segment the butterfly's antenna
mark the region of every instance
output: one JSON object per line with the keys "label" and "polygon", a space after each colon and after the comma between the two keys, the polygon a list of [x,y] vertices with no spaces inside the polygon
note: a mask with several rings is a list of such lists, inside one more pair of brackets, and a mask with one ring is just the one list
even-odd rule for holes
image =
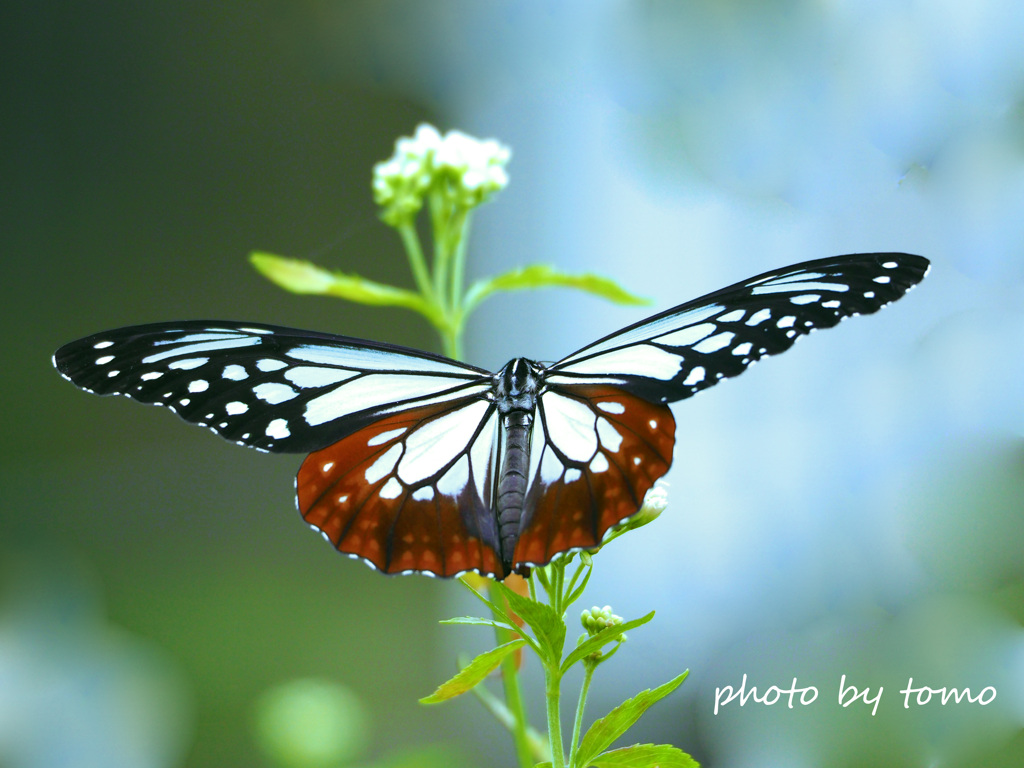
{"label": "butterfly's antenna", "polygon": [[343,245],[353,240],[355,236],[360,235],[369,230],[371,226],[378,223],[378,218],[374,216],[363,216],[341,226],[331,239],[325,241],[319,246],[308,252],[306,256],[309,260],[318,261],[336,252],[343,251]]}

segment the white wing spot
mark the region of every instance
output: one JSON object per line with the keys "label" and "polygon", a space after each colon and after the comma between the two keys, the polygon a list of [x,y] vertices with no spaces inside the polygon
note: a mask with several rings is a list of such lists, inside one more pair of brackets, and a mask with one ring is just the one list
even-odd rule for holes
{"label": "white wing spot", "polygon": [[590,463],[589,467],[592,472],[597,473],[606,472],[609,468],[609,464],[604,454],[599,451]]}
{"label": "white wing spot", "polygon": [[693,386],[703,381],[705,377],[705,369],[700,366],[695,366],[689,373],[683,383],[684,386]]}
{"label": "white wing spot", "polygon": [[894,269],[898,267],[898,263],[894,261],[883,262],[882,267],[888,269]]}
{"label": "white wing spot", "polygon": [[[641,370],[646,377],[668,380],[675,376],[679,369],[679,356],[645,343],[636,345],[598,354],[594,357],[564,366],[562,370],[573,373],[590,373],[605,376],[620,373],[634,374]],[[668,341],[669,336],[659,338],[658,342],[673,343]]]}
{"label": "white wing spot", "polygon": [[332,461],[328,461],[330,462],[325,462],[322,466],[322,473],[328,473],[332,469],[335,464],[336,463]]}
{"label": "white wing spot", "polygon": [[270,404],[276,404],[290,400],[297,396],[298,392],[287,385],[273,382],[266,382],[253,387],[253,393],[261,400]]}
{"label": "white wing spot", "polygon": [[539,469],[542,482],[550,484],[557,480],[562,474],[564,468],[552,450],[545,450]]}
{"label": "white wing spot", "polygon": [[225,410],[228,415],[239,415],[248,411],[249,407],[246,403],[239,401],[233,401],[225,404]]}
{"label": "white wing spot", "polygon": [[397,437],[404,433],[408,429],[403,427],[386,431],[379,434],[370,439],[367,443],[368,446],[374,446],[383,444],[391,440],[392,438]]}
{"label": "white wing spot", "polygon": [[[261,339],[256,338],[233,337],[223,341],[212,341],[204,343],[191,344],[184,347],[175,347],[159,353],[143,358],[142,363],[149,364],[158,362],[167,358],[225,349],[231,349],[261,344]],[[165,343],[179,343],[186,339],[176,339]],[[203,335],[199,334],[195,338]]]}
{"label": "white wing spot", "polygon": [[336,501],[338,504],[342,504],[346,503],[349,497],[348,494],[342,494],[342,495],[337,496]]}
{"label": "white wing spot", "polygon": [[865,298],[871,299],[875,298],[875,292],[873,291],[867,291],[863,294]]}
{"label": "white wing spot", "polygon": [[796,319],[795,316],[785,316],[776,323],[777,327],[781,329],[793,327]]}
{"label": "white wing spot", "polygon": [[325,368],[305,366],[300,366],[286,372],[284,376],[288,381],[301,388],[322,387],[338,383],[358,375],[358,371],[353,371],[335,368]]}
{"label": "white wing spot", "polygon": [[609,421],[603,418],[598,418],[597,423],[597,432],[601,445],[614,453],[618,452],[623,439],[621,435]]}
{"label": "white wing spot", "polygon": [[169,369],[184,370],[189,370],[194,369],[203,365],[210,359],[202,356],[201,358],[189,358],[175,361],[167,365]]}
{"label": "white wing spot", "polygon": [[210,387],[207,381],[200,379],[189,382],[188,391],[192,393],[199,393],[205,391]]}
{"label": "white wing spot", "polygon": [[657,338],[656,341],[671,346],[689,346],[698,342],[710,335],[716,330],[716,326],[711,323],[702,323],[697,325],[684,328]]}
{"label": "white wing spot", "polygon": [[555,443],[558,449],[571,460],[583,462],[591,460],[598,446],[595,430],[595,415],[588,407],[578,401],[552,392],[542,395],[542,400],[549,440]]}
{"label": "white wing spot", "polygon": [[223,378],[235,381],[240,381],[248,378],[248,374],[243,366],[234,364],[225,367],[222,374]]}
{"label": "white wing spot", "polygon": [[283,439],[290,436],[290,431],[287,425],[287,421],[282,418],[278,418],[271,421],[266,428],[265,433],[268,437],[279,439]]}
{"label": "white wing spot", "polygon": [[[751,290],[752,294],[756,295],[787,292],[793,292],[800,289],[811,290],[818,290],[834,292],[845,292],[849,290],[848,286],[841,283],[824,283],[800,280],[777,283],[767,283],[763,285],[753,287]],[[810,275],[802,275],[806,277]]]}
{"label": "white wing spot", "polygon": [[737,322],[743,319],[746,314],[746,311],[741,309],[737,309],[724,314],[717,318],[718,322]]}
{"label": "white wing spot", "polygon": [[180,405],[184,407],[189,405],[190,401],[191,400],[187,398],[183,398],[179,400]]}
{"label": "white wing spot", "polygon": [[104,365],[114,360],[115,359],[113,355],[108,355],[97,358],[95,362],[98,365]]}
{"label": "white wing spot", "polygon": [[632,460],[633,464],[638,466],[641,462],[641,457],[639,456],[634,456]]}
{"label": "white wing spot", "polygon": [[365,347],[310,345],[303,344],[285,352],[288,357],[298,360],[335,367],[337,366],[369,370],[391,371],[397,368],[404,368],[413,372],[424,371],[446,373],[467,378],[474,378],[477,373],[460,365],[418,356],[391,352]]}
{"label": "white wing spot", "polygon": [[113,345],[113,341],[102,341],[93,345],[93,348],[98,350],[107,348]]}
{"label": "white wing spot", "polygon": [[738,356],[744,356],[750,353],[752,346],[751,342],[746,342],[739,345],[732,350],[732,354]]}
{"label": "white wing spot", "polygon": [[261,359],[256,362],[256,366],[260,371],[267,372],[275,371],[287,367],[288,364],[279,360],[267,358],[268,359]]}
{"label": "white wing spot", "polygon": [[120,372],[119,370],[112,370],[107,373],[108,377],[112,378],[117,376],[121,373]]}
{"label": "white wing spot", "polygon": [[397,498],[403,493],[403,487],[393,475],[380,490],[378,495],[382,498],[387,499],[392,499]]}
{"label": "white wing spot", "polygon": [[378,458],[365,472],[365,478],[368,483],[374,484],[387,475],[393,470],[402,452],[402,445],[396,444]]}
{"label": "white wing spot", "polygon": [[434,491],[432,486],[426,485],[413,492],[412,498],[417,501],[431,501],[434,497]]}
{"label": "white wing spot", "polygon": [[735,339],[735,334],[731,332],[723,332],[706,339],[693,347],[695,351],[705,354],[710,354],[718,351],[728,346]]}
{"label": "white wing spot", "polygon": [[405,440],[406,451],[398,467],[398,475],[405,482],[411,485],[437,473],[461,451],[465,449],[490,406],[485,401],[477,401],[429,422],[410,433]]}
{"label": "white wing spot", "polygon": [[457,497],[466,486],[469,480],[469,460],[467,455],[463,455],[459,461],[444,475],[437,482],[437,489],[440,493],[450,496]]}
{"label": "white wing spot", "polygon": [[565,473],[563,479],[563,483],[568,484],[574,482],[579,479],[582,475],[579,469],[575,468],[569,468]]}
{"label": "white wing spot", "polygon": [[650,419],[648,422],[650,428],[653,430],[657,429],[658,425],[658,421],[654,419]]}
{"label": "white wing spot", "polygon": [[891,278],[888,276],[878,276],[873,278],[873,282],[881,284],[887,284],[891,282]]}
{"label": "white wing spot", "polygon": [[163,376],[165,372],[159,371],[154,371],[143,374],[140,378],[144,381],[149,381],[157,379]]}
{"label": "white wing spot", "polygon": [[748,326],[755,326],[771,318],[771,312],[768,308],[763,308],[752,315],[745,323]]}
{"label": "white wing spot", "polygon": [[615,401],[604,401],[597,403],[598,410],[599,409],[607,413],[616,414],[621,414],[625,412],[625,408],[622,403]]}
{"label": "white wing spot", "polygon": [[786,336],[789,338],[794,338],[797,334],[796,330],[791,329],[786,332]]}
{"label": "white wing spot", "polygon": [[823,308],[836,309],[841,306],[841,302],[837,300],[829,300],[831,301],[826,301],[822,303]]}
{"label": "white wing spot", "polygon": [[795,296],[790,298],[790,302],[794,304],[801,305],[811,304],[820,301],[821,297],[819,294],[802,294],[804,295]]}

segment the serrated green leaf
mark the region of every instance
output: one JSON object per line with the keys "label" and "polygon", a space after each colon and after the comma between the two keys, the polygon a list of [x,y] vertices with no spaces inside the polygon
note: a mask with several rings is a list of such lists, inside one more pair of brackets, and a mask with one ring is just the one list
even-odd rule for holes
{"label": "serrated green leaf", "polygon": [[499,665],[506,656],[526,644],[521,638],[497,647],[478,656],[449,680],[439,686],[434,693],[419,700],[423,704],[436,704],[467,692],[478,684]]}
{"label": "serrated green leaf", "polygon": [[536,264],[522,267],[500,275],[480,280],[472,284],[467,291],[464,304],[467,315],[485,298],[498,291],[508,291],[554,287],[572,288],[585,291],[606,299],[614,303],[628,305],[646,305],[650,301],[630,293],[609,278],[589,273],[577,274],[566,273],[546,264]]}
{"label": "serrated green leaf", "polygon": [[329,271],[308,261],[253,251],[249,257],[252,264],[260,273],[279,286],[294,293],[334,296],[358,303],[377,306],[400,306],[419,312],[433,322],[441,320],[437,310],[418,293],[384,284],[355,275]]}
{"label": "serrated green leaf", "polygon": [[439,621],[440,624],[453,625],[484,625],[504,629],[515,632],[519,631],[517,627],[498,621],[476,617],[456,617],[454,618]]}
{"label": "serrated green leaf", "polygon": [[599,650],[609,643],[613,642],[624,633],[649,622],[653,619],[655,612],[653,611],[640,618],[626,622],[620,625],[607,627],[590,637],[572,651],[563,663],[561,669],[563,674],[573,665],[585,657]]}
{"label": "serrated green leaf", "polygon": [[688,670],[672,680],[655,689],[643,691],[612,710],[609,714],[593,723],[581,741],[578,751],[577,765],[588,766],[592,764],[595,758],[631,727],[649,707],[679,687],[689,674]]}
{"label": "serrated green leaf", "polygon": [[561,618],[549,605],[531,600],[509,589],[498,581],[494,585],[505,598],[511,610],[533,630],[534,636],[549,660],[556,662],[560,660],[564,643],[566,627]]}
{"label": "serrated green leaf", "polygon": [[586,765],[580,764],[579,768],[699,768],[699,764],[689,755],[675,747],[668,745],[640,744],[606,752],[596,756]]}

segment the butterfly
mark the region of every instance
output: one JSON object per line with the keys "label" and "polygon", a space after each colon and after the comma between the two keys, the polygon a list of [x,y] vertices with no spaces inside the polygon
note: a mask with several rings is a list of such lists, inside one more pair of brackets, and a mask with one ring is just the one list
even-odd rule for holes
{"label": "butterfly", "polygon": [[672,466],[676,422],[668,405],[737,375],[758,359],[787,350],[798,337],[853,315],[874,313],[921,281],[930,267],[927,258],[897,252],[828,257],[767,272],[655,315],[589,344],[550,366],[516,357],[496,373],[422,351],[354,338],[266,325],[216,321],[189,321],[134,326],[96,334],[60,347],[53,357],[57,370],[76,386],[99,395],[117,394],[162,407],[237,444],[264,451],[307,453],[296,478],[297,505],[304,519],[337,549],[387,573],[421,573],[448,578],[470,571],[498,578],[545,564],[562,552],[598,547],[607,532],[639,511],[646,493]]}

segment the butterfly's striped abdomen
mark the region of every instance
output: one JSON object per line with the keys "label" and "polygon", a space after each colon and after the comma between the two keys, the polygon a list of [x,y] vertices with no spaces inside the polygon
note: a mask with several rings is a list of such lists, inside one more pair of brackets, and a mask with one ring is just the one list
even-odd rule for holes
{"label": "butterfly's striped abdomen", "polygon": [[495,512],[498,520],[501,551],[506,571],[511,572],[512,555],[519,536],[527,487],[527,478],[530,461],[530,448],[533,413],[515,409],[502,419],[505,440],[497,491],[497,496]]}
{"label": "butterfly's striped abdomen", "polygon": [[530,465],[530,448],[539,379],[536,366],[523,358],[517,358],[506,365],[495,379],[495,400],[501,419],[502,434],[500,465],[495,493],[494,511],[498,522],[501,555],[506,572],[511,572],[513,552],[519,539],[528,484],[528,472]]}

